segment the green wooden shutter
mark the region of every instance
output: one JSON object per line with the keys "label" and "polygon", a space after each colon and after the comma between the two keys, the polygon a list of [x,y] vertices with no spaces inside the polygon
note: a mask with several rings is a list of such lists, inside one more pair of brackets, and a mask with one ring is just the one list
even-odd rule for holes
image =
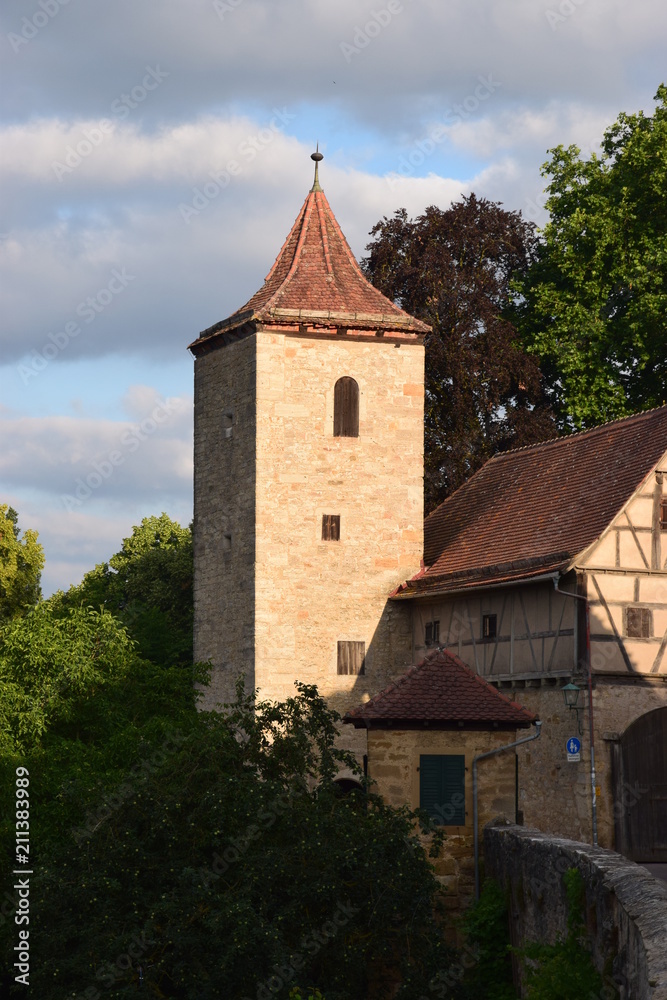
{"label": "green wooden shutter", "polygon": [[456,825],[465,825],[465,755],[420,755],[420,806],[438,823],[449,826]]}

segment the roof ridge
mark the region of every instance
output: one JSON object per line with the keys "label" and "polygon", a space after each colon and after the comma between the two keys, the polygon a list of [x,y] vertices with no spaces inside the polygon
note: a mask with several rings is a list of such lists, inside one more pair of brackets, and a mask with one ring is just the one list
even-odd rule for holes
{"label": "roof ridge", "polygon": [[[294,275],[298,267],[301,252],[307,233],[313,206],[313,202],[316,196],[315,192],[310,191],[305,199],[303,210],[300,214],[301,224],[299,235],[292,262],[286,276],[275,291],[269,298],[264,305],[265,309],[269,310],[280,296],[284,294],[290,281]],[[299,220],[298,218],[290,233],[290,237]],[[277,265],[283,251],[281,253],[277,259],[275,266]]]}
{"label": "roof ridge", "polygon": [[642,410],[624,417],[616,418],[594,426],[570,433],[564,434],[538,442],[496,453],[487,460],[489,462],[522,452],[566,442],[574,439],[583,437],[606,429],[613,425],[643,418],[650,414],[663,409],[667,410],[667,403],[645,410]]}

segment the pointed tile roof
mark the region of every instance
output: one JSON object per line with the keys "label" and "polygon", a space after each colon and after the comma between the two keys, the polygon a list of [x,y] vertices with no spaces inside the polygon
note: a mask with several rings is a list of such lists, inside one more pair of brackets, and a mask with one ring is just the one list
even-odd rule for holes
{"label": "pointed tile roof", "polygon": [[317,153],[315,181],[287,238],[261,289],[253,295],[247,303],[225,320],[204,331],[191,347],[195,349],[204,340],[254,321],[289,327],[301,324],[374,333],[426,334],[431,328],[398,307],[370,283],[363,274],[344,236],[319,183],[317,168],[321,154]]}
{"label": "pointed tile roof", "polygon": [[426,723],[435,728],[458,728],[467,726],[477,728],[523,728],[536,721],[537,717],[505,696],[451,653],[438,649],[426,656],[418,665],[410,667],[402,677],[366,703],[350,711],[344,716],[343,721],[359,728],[370,726],[374,728],[392,726],[406,728],[420,727]]}
{"label": "pointed tile roof", "polygon": [[424,569],[395,592],[394,597],[408,597],[452,591],[564,572],[597,540],[637,490],[667,450],[667,405],[585,431],[496,455],[424,520]]}

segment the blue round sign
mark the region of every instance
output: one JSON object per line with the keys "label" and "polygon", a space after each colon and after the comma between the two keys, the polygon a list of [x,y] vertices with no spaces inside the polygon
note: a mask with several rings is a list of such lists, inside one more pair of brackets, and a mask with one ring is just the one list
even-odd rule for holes
{"label": "blue round sign", "polygon": [[567,752],[572,755],[580,753],[581,748],[581,744],[580,740],[574,737],[570,737],[567,742]]}

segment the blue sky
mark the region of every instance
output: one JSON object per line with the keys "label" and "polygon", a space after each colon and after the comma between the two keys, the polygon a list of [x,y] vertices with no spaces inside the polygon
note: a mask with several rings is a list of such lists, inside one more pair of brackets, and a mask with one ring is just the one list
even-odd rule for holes
{"label": "blue sky", "polygon": [[44,593],[78,582],[85,571],[111,555],[141,517],[164,510],[186,523],[192,510],[192,360],[185,348],[199,331],[229,314],[260,287],[312,183],[311,153],[317,140],[325,156],[320,179],[357,257],[362,255],[374,222],[403,206],[414,216],[431,203],[444,207],[471,190],[543,223],[541,166],[551,146],[576,143],[589,153],[621,110],[649,110],[664,73],[667,9],[655,0],[374,0],[142,0],[42,0],[7,0],[0,25],[3,70],[0,253],[2,323],[0,369],[0,500],[18,508],[21,526],[37,528],[46,552]]}

